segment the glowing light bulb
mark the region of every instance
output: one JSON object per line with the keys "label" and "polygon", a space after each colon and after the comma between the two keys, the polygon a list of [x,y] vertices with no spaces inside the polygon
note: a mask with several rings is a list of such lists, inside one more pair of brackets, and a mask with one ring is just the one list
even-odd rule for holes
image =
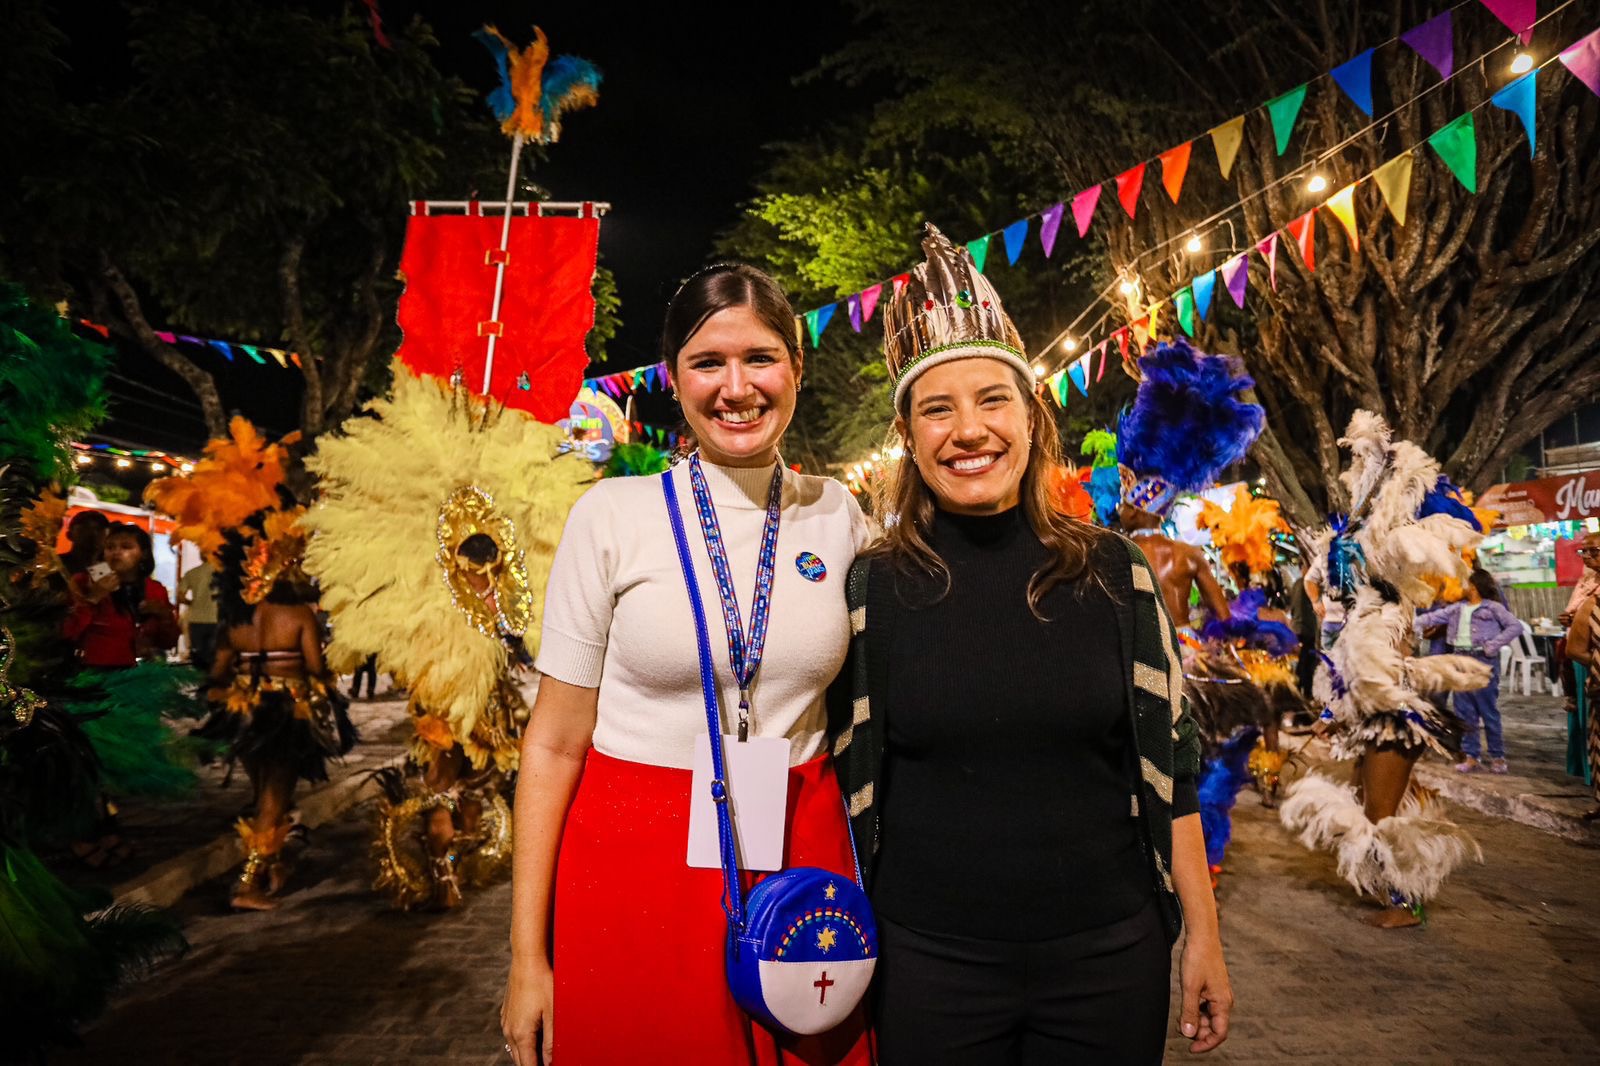
{"label": "glowing light bulb", "polygon": [[1130,279],[1125,278],[1118,284],[1118,291],[1125,296],[1130,296],[1137,292],[1138,285]]}
{"label": "glowing light bulb", "polygon": [[181,472],[187,474],[192,472],[194,468],[193,464],[185,462],[181,466]]}
{"label": "glowing light bulb", "polygon": [[1045,374],[1045,369],[1043,365],[1037,363],[1033,365],[1033,373],[1036,378],[1042,378]]}
{"label": "glowing light bulb", "polygon": [[1518,75],[1526,73],[1532,69],[1534,65],[1533,58],[1527,53],[1523,52],[1519,52],[1514,58],[1510,68],[1511,73]]}
{"label": "glowing light bulb", "polygon": [[85,454],[81,454],[76,457],[77,464],[82,465],[89,465],[92,461],[92,457]]}
{"label": "glowing light bulb", "polygon": [[1186,245],[1186,250],[1191,253],[1200,253],[1203,249],[1203,243],[1199,235],[1198,234],[1191,236]]}
{"label": "glowing light bulb", "polygon": [[1319,193],[1325,190],[1328,184],[1326,178],[1320,174],[1314,174],[1309,181],[1308,186],[1308,190],[1313,193]]}
{"label": "glowing light bulb", "polygon": [[1069,352],[1076,351],[1078,344],[1074,338],[1068,337],[1063,341],[1062,346],[1065,351]]}
{"label": "glowing light bulb", "polygon": [[122,469],[130,468],[132,466],[132,462],[125,458],[116,458],[115,463],[116,467]]}
{"label": "glowing light bulb", "polygon": [[165,470],[165,464],[158,461],[151,461],[150,464],[151,469],[159,472]]}

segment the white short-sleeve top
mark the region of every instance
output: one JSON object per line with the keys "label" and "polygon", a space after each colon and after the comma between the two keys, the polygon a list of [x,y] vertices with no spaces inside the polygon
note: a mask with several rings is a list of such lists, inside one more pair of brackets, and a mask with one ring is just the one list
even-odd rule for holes
{"label": "white short-sleeve top", "polygon": [[[599,688],[594,747],[609,756],[652,765],[690,768],[695,738],[707,731],[694,623],[658,476],[604,479],[579,500],[568,517],[547,586],[538,671],[569,684]],[[789,737],[791,765],[807,761],[825,751],[824,692],[844,663],[850,632],[845,596],[846,572],[869,536],[859,505],[840,482],[785,470],[776,565],[764,659],[751,691],[751,735]],[[773,468],[728,468],[702,462],[734,576],[742,622],[748,637],[760,543]],[[705,612],[726,733],[735,730],[739,694],[729,664],[728,641],[713,570],[695,507],[687,461],[671,470]],[[800,559],[815,555],[826,570],[818,581],[806,577]]]}

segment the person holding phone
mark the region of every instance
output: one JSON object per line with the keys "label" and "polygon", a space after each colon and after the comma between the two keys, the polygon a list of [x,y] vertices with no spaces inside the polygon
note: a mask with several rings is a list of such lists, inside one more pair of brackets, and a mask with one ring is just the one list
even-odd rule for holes
{"label": "person holding phone", "polygon": [[102,558],[74,577],[75,604],[64,623],[64,636],[76,645],[79,661],[85,666],[110,669],[130,668],[143,659],[169,650],[177,644],[180,629],[166,588],[150,576],[155,569],[149,534],[130,523],[112,524],[106,534]]}

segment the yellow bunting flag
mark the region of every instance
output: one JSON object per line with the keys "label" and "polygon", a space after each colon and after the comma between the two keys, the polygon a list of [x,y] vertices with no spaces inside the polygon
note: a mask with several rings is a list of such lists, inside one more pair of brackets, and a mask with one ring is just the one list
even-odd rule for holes
{"label": "yellow bunting flag", "polygon": [[1412,181],[1413,155],[1408,152],[1385,164],[1373,173],[1373,177],[1391,214],[1399,225],[1405,226],[1408,199]]}
{"label": "yellow bunting flag", "polygon": [[1228,179],[1242,140],[1245,116],[1241,115],[1234,119],[1216,127],[1209,131],[1217,155],[1220,172],[1224,179]]}
{"label": "yellow bunting flag", "polygon": [[1359,252],[1359,237],[1356,223],[1355,208],[1353,198],[1357,183],[1351,183],[1329,198],[1325,205],[1343,225],[1351,245],[1352,253]]}
{"label": "yellow bunting flag", "polygon": [[1157,335],[1161,307],[1165,301],[1157,301],[1149,306],[1148,310],[1149,334],[1153,336]]}

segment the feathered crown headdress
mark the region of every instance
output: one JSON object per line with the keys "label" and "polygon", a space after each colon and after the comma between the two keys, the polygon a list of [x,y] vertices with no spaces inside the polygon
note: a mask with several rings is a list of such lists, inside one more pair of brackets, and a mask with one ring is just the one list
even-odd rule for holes
{"label": "feathered crown headdress", "polygon": [[534,27],[535,41],[525,49],[518,49],[493,26],[486,26],[474,34],[495,59],[501,84],[491,93],[488,102],[504,133],[546,144],[557,142],[561,129],[561,118],[566,112],[597,105],[601,75],[598,69],[586,59],[564,55],[550,57],[547,37],[540,28]]}
{"label": "feathered crown headdress", "polygon": [[910,273],[906,282],[886,305],[883,312],[885,361],[894,385],[895,409],[902,410],[913,381],[923,372],[944,362],[979,357],[997,359],[1012,365],[1031,380],[1031,370],[1018,332],[1003,308],[996,289],[978,269],[967,249],[954,246],[932,223],[928,223],[922,245],[926,260]]}
{"label": "feathered crown headdress", "polygon": [[1124,495],[1124,502],[1153,514],[1164,515],[1180,493],[1197,491],[1212,483],[1222,470],[1243,458],[1266,424],[1263,407],[1242,401],[1238,395],[1255,384],[1235,358],[1199,352],[1181,338],[1157,345],[1138,361],[1140,383],[1132,409],[1121,417],[1118,434],[1120,460],[1132,469],[1138,480]]}

